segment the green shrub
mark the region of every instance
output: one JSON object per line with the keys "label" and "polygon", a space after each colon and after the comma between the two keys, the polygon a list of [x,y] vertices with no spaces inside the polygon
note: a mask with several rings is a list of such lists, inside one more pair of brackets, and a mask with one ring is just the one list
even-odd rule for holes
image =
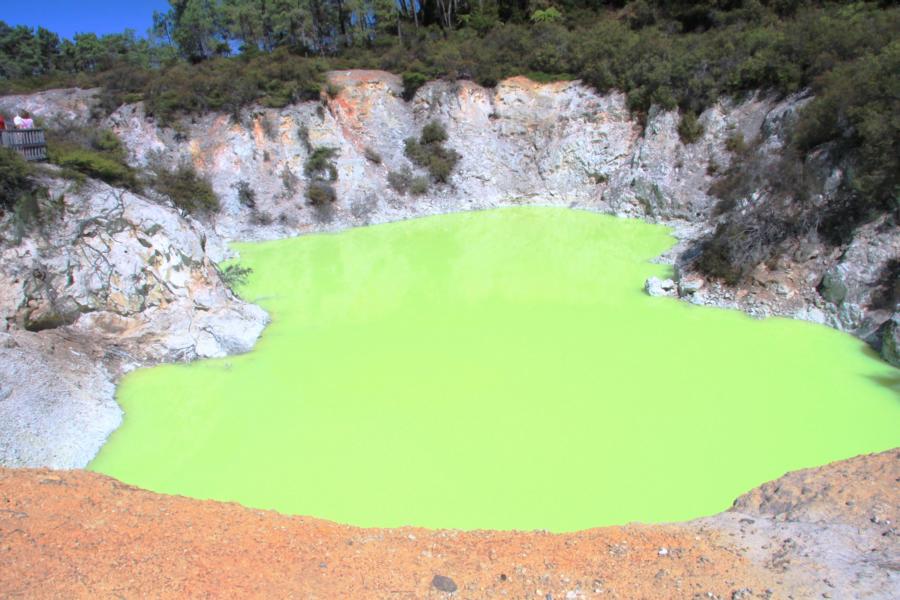
{"label": "green shrub", "polygon": [[882,212],[900,210],[900,121],[897,116],[900,109],[900,38],[878,53],[841,65],[816,83],[817,95],[801,114],[797,123],[794,143],[798,150],[805,153],[825,144],[831,144],[831,152],[846,163],[848,174],[843,192],[848,198],[848,207],[854,213],[845,215],[858,223]]}
{"label": "green shrub", "polygon": [[248,276],[254,271],[249,267],[244,267],[239,264],[230,264],[219,271],[220,277],[224,284],[233,290],[239,286],[246,285]]}
{"label": "green shrub", "polygon": [[527,78],[537,83],[548,84],[563,81],[571,81],[577,79],[577,77],[570,73],[550,73],[539,71],[530,71],[524,74]]}
{"label": "green shrub", "polygon": [[403,88],[402,97],[408,101],[412,100],[417,90],[426,83],[428,79],[426,75],[418,72],[411,72],[409,71],[402,74]]}
{"label": "green shrub", "polygon": [[428,190],[430,184],[428,178],[420,176],[412,178],[410,182],[409,187],[409,192],[414,195],[421,195],[425,194]]}
{"label": "green shrub", "polygon": [[448,139],[446,131],[442,124],[433,121],[427,124],[423,129],[419,139],[407,138],[404,142],[404,153],[415,165],[427,169],[432,179],[439,183],[446,183],[449,179],[455,166],[461,157],[458,153],[451,149],[445,148],[442,143]]}
{"label": "green shrub", "polygon": [[432,178],[435,182],[442,183],[448,182],[451,174],[460,157],[456,152],[442,147],[439,147],[434,149],[428,159],[427,165],[427,169]]}
{"label": "green shrub", "polygon": [[699,122],[696,115],[692,112],[686,112],[681,115],[680,123],[677,128],[680,140],[685,144],[691,144],[700,139],[704,132],[704,128]]}
{"label": "green shrub", "polygon": [[169,170],[162,168],[157,169],[151,185],[159,192],[169,197],[177,208],[186,214],[202,215],[217,212],[220,207],[219,199],[214,193],[209,181],[198,176],[193,166],[188,163],[183,163],[173,170]]}
{"label": "green shrub", "polygon": [[304,171],[307,177],[318,180],[336,181],[338,177],[337,169],[332,159],[337,156],[338,152],[337,148],[319,147],[313,150],[307,159],[304,166]]}
{"label": "green shrub", "polygon": [[741,133],[734,133],[727,138],[725,142],[725,146],[727,150],[735,154],[742,154],[746,151],[748,146]]}
{"label": "green shrub", "polygon": [[367,146],[364,150],[364,155],[366,159],[375,164],[382,164],[382,158],[380,154],[372,148]]}
{"label": "green shrub", "polygon": [[76,149],[67,151],[56,151],[53,156],[53,162],[64,168],[73,170],[93,178],[99,179],[111,185],[133,189],[137,188],[137,180],[132,169],[101,154],[87,150]]}
{"label": "green shrub", "polygon": [[306,190],[306,197],[311,205],[320,207],[332,204],[336,201],[336,192],[333,186],[329,183],[324,181],[314,180],[309,183]]}
{"label": "green shrub", "polygon": [[408,168],[404,168],[401,172],[396,172],[392,171],[388,173],[387,179],[390,186],[399,193],[404,194],[408,192],[413,179],[413,176],[411,172]]}
{"label": "green shrub", "polygon": [[238,199],[240,204],[249,208],[255,208],[256,204],[256,196],[255,192],[246,180],[242,180],[233,185],[233,187],[237,192]]}
{"label": "green shrub", "polygon": [[423,146],[431,144],[438,144],[442,143],[448,139],[448,135],[444,126],[439,122],[435,121],[431,121],[423,127],[420,138],[420,142]]}
{"label": "green shrub", "polygon": [[298,126],[297,134],[300,141],[303,145],[307,152],[311,152],[312,148],[310,140],[310,135],[308,126],[304,122]]}
{"label": "green shrub", "polygon": [[408,158],[415,164],[422,166],[427,165],[428,157],[428,151],[416,138],[411,137],[404,140],[404,155]]}
{"label": "green shrub", "polygon": [[47,189],[35,181],[33,168],[16,152],[6,149],[0,148],[0,214],[11,213],[10,224],[13,232],[12,239],[17,244],[27,232],[37,227],[42,227],[62,215],[65,207],[63,197],[51,198]]}
{"label": "green shrub", "polygon": [[32,179],[32,168],[17,152],[0,147],[0,208],[6,210],[12,208],[22,195],[31,191],[35,185]]}
{"label": "green shrub", "polygon": [[65,174],[77,180],[82,176],[98,179],[115,186],[136,190],[140,188],[137,174],[126,162],[126,151],[117,136],[111,131],[103,129],[63,123],[56,128],[46,131],[49,161],[63,167]]}

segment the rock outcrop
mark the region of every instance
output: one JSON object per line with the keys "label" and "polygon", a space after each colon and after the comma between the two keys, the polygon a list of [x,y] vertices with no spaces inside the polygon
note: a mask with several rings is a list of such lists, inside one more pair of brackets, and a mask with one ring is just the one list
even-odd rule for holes
{"label": "rock outcrop", "polygon": [[[128,147],[133,164],[140,166],[160,160],[171,165],[187,160],[211,180],[225,207],[213,225],[219,234],[229,239],[259,239],[406,218],[423,214],[525,203],[570,205],[662,221],[702,219],[716,201],[705,192],[714,178],[709,165],[727,166],[730,157],[724,141],[736,131],[758,136],[768,113],[799,100],[752,99],[742,103],[722,102],[699,117],[706,131],[699,141],[686,146],[678,140],[678,113],[652,111],[644,128],[629,111],[624,94],[599,95],[577,82],[538,84],[517,76],[490,90],[468,81],[428,83],[408,103],[402,99],[400,78],[381,71],[332,72],[329,79],[340,91],[336,96],[283,109],[246,109],[239,124],[224,114],[203,115],[177,131],[147,120],[141,104],[123,106],[106,121]],[[435,119],[447,127],[449,145],[462,157],[448,185],[433,185],[423,196],[404,196],[390,187],[388,174],[416,168],[403,154],[404,139],[417,136],[425,124]],[[312,148],[337,148],[337,202],[327,214],[308,207],[304,197],[308,181],[303,168]],[[254,193],[254,207],[240,201],[240,182],[245,182]]]}
{"label": "rock outcrop", "polygon": [[49,198],[40,222],[29,224],[24,232],[10,215],[0,223],[0,315],[6,328],[0,355],[0,464],[11,466],[49,466],[67,469],[86,466],[121,420],[121,411],[114,399],[114,381],[124,372],[141,365],[249,352],[269,319],[262,309],[237,299],[222,281],[210,254],[222,256],[221,240],[209,239],[197,222],[186,219],[169,207],[140,196],[93,181],[73,188],[68,182],[48,177]]}
{"label": "rock outcrop", "polygon": [[74,192],[61,180],[49,180],[50,196],[58,214],[19,241],[3,247],[0,268],[0,314],[9,326],[37,332],[70,324],[74,330],[129,343],[147,360],[178,360],[218,356],[250,350],[267,320],[263,310],[237,299],[223,283],[207,252],[208,238],[197,223],[188,221],[174,210],[127,191],[92,181]]}
{"label": "rock outcrop", "polygon": [[38,127],[45,126],[53,126],[61,122],[84,125],[88,124],[98,103],[98,89],[88,89],[70,88],[43,91],[31,94],[0,96],[0,114],[7,116],[7,121],[11,121],[11,117],[24,109],[34,116]]}
{"label": "rock outcrop", "polygon": [[122,412],[114,397],[115,387],[112,374],[100,356],[74,336],[51,331],[40,334],[19,331],[12,333],[0,333],[0,464],[11,467],[45,466],[59,469],[82,468],[95,456],[104,441],[121,424]]}

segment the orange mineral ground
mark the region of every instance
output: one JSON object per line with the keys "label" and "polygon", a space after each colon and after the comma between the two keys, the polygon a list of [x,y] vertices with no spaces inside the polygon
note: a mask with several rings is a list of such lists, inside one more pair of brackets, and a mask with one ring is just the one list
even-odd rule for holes
{"label": "orange mineral ground", "polygon": [[266,597],[327,598],[718,598],[795,598],[900,597],[900,559],[896,529],[900,452],[894,450],[788,474],[739,498],[730,512],[682,524],[612,527],[567,534],[538,532],[452,531],[413,529],[361,529],[315,519],[248,509],[238,505],[161,495],[137,489],[101,475],[80,471],[0,469],[0,598]]}

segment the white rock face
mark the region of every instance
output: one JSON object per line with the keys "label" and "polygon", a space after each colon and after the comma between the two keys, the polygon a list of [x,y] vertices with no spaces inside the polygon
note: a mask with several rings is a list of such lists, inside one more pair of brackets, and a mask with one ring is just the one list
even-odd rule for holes
{"label": "white rock face", "polygon": [[61,122],[81,124],[87,124],[91,117],[92,110],[96,103],[96,96],[99,90],[95,89],[84,90],[78,88],[49,90],[32,94],[0,96],[0,114],[4,115],[8,123],[12,123],[12,117],[20,111],[24,109],[38,119],[38,125],[49,127]]}
{"label": "white rock face", "polygon": [[45,467],[64,469],[84,467],[96,454],[105,440],[121,424],[122,412],[114,398],[115,385],[105,366],[90,355],[78,344],[54,335],[41,335],[22,331],[12,334],[0,333],[0,465],[15,467]]}
{"label": "white rock face", "polygon": [[[155,158],[171,165],[187,160],[212,182],[225,207],[212,226],[225,239],[270,239],[306,232],[401,219],[426,214],[492,207],[523,202],[577,206],[656,220],[683,219],[696,220],[706,216],[715,201],[705,192],[711,182],[710,164],[723,169],[731,159],[723,144],[730,135],[742,132],[748,140],[760,134],[769,114],[793,103],[754,98],[740,104],[721,102],[699,117],[707,130],[698,142],[685,147],[677,135],[678,113],[651,111],[644,130],[628,111],[624,94],[599,95],[577,82],[538,84],[520,77],[510,79],[489,90],[471,82],[432,82],[422,87],[410,103],[402,100],[400,78],[380,71],[343,71],[329,74],[331,82],[341,90],[334,98],[277,109],[245,109],[241,124],[222,114],[205,115],[188,124],[186,136],[179,138],[174,131],[146,119],[141,105],[124,106],[109,117],[107,124],[121,137],[138,167]],[[389,186],[387,178],[390,171],[417,170],[403,154],[403,139],[418,136],[423,126],[434,119],[446,125],[449,145],[463,156],[448,185],[432,186],[424,196],[402,197]],[[308,206],[304,196],[308,181],[303,171],[310,149],[324,146],[339,149],[336,205],[325,213]],[[246,182],[255,193],[255,209],[242,205],[238,198],[238,183]],[[379,164],[366,159],[367,148],[383,158]]]}
{"label": "white rock face", "polygon": [[[77,191],[61,180],[47,179],[56,215],[17,242],[10,216],[0,222],[0,313],[9,331],[0,343],[0,465],[13,466],[85,467],[108,436],[121,423],[122,413],[114,399],[115,375],[144,364],[218,356],[250,351],[269,319],[262,309],[237,299],[223,283],[205,248],[210,239],[197,222],[186,220],[169,207],[92,180]],[[213,244],[221,254],[221,240]]]}
{"label": "white rock face", "polygon": [[0,266],[0,315],[9,324],[36,331],[70,324],[76,332],[97,334],[124,343],[133,342],[138,355],[145,360],[177,360],[224,355],[249,350],[267,322],[265,312],[234,297],[221,280],[205,249],[207,236],[173,210],[132,193],[90,181],[83,190],[72,192],[64,182],[52,181],[51,196],[59,198],[60,214],[52,224],[52,235],[31,235],[18,244],[4,246]]}

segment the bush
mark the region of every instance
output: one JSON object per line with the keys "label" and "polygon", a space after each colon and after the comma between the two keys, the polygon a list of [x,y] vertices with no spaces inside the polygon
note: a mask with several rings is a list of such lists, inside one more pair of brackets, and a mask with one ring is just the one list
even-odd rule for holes
{"label": "bush", "polygon": [[0,208],[7,210],[12,208],[20,197],[33,189],[35,184],[31,178],[32,170],[29,164],[16,152],[0,147]]}
{"label": "bush", "polygon": [[741,133],[735,133],[728,137],[725,142],[725,146],[727,150],[735,154],[743,154],[748,148],[746,141]]}
{"label": "bush", "polygon": [[33,168],[18,153],[0,147],[0,214],[11,213],[10,223],[13,231],[13,241],[18,243],[25,234],[36,227],[42,227],[63,214],[65,206],[62,197],[52,199],[47,189],[33,180]]}
{"label": "bush", "polygon": [[220,207],[219,199],[213,191],[209,181],[198,176],[192,165],[188,163],[183,163],[172,171],[161,168],[156,170],[152,185],[157,191],[169,197],[177,208],[186,214],[207,214],[217,212]]}
{"label": "bush", "polygon": [[415,165],[427,169],[434,182],[443,183],[447,182],[455,166],[461,157],[458,153],[443,146],[443,142],[448,139],[446,129],[439,122],[430,122],[423,129],[419,140],[412,138],[406,139],[404,143],[404,153]]}
{"label": "bush", "polygon": [[251,268],[242,266],[238,264],[231,264],[219,271],[220,276],[224,284],[233,290],[236,286],[246,285],[248,276],[253,272]]}
{"label": "bush", "polygon": [[310,135],[308,126],[304,123],[298,126],[297,134],[300,141],[308,153],[312,151],[312,147],[310,139]]}
{"label": "bush", "polygon": [[126,152],[120,141],[112,131],[91,127],[85,127],[63,123],[59,128],[47,130],[48,157],[51,162],[63,167],[64,171],[98,179],[115,186],[136,190],[140,188],[137,174],[126,162]]}
{"label": "bush", "polygon": [[420,142],[422,145],[435,144],[439,144],[447,140],[448,136],[445,127],[439,122],[435,121],[431,121],[423,127],[420,138]]}
{"label": "bush", "polygon": [[366,159],[375,164],[382,164],[382,158],[380,154],[372,148],[367,146],[364,150],[364,155]]}
{"label": "bush", "polygon": [[292,55],[286,48],[280,48],[270,53],[262,53],[249,59],[237,58],[215,58],[195,64],[178,63],[151,72],[148,80],[139,90],[144,96],[147,113],[164,123],[174,122],[180,116],[220,110],[238,117],[240,109],[256,101],[267,107],[280,108],[297,101],[318,99],[323,82],[322,67],[317,60]]}
{"label": "bush", "polygon": [[134,173],[130,168],[112,160],[98,153],[87,150],[71,150],[69,151],[58,151],[54,153],[53,162],[67,169],[71,169],[90,177],[96,178],[115,186],[137,189],[137,181]]}
{"label": "bush", "polygon": [[700,250],[696,264],[700,271],[710,276],[721,278],[728,284],[736,284],[753,270],[756,266],[778,254],[781,244],[800,233],[798,223],[786,218],[770,208],[762,208],[743,215],[737,215],[719,225],[711,237],[701,243]]}
{"label": "bush", "polygon": [[403,88],[402,97],[407,101],[412,100],[417,90],[426,83],[428,79],[426,75],[418,72],[404,72],[402,76]]}
{"label": "bush", "polygon": [[233,187],[237,192],[238,199],[240,204],[249,208],[255,208],[256,204],[256,195],[254,191],[246,180],[242,180],[233,185]]}
{"label": "bush", "polygon": [[895,40],[880,53],[867,56],[837,67],[827,76],[818,81],[816,87],[817,95],[801,114],[797,123],[794,144],[801,153],[829,143],[836,158],[843,159],[849,168],[844,190],[849,206],[858,214],[846,216],[857,223],[882,212],[900,210],[898,195],[900,188],[900,120],[896,117],[900,109],[900,97],[896,94],[900,86],[900,40]]}
{"label": "bush", "polygon": [[311,181],[307,187],[306,194],[309,204],[320,207],[332,204],[336,201],[336,191],[332,185],[324,181]]}
{"label": "bush", "polygon": [[425,194],[428,190],[429,186],[429,182],[428,178],[419,176],[412,179],[409,185],[409,192],[414,195],[421,195]]}
{"label": "bush", "polygon": [[413,179],[413,175],[409,169],[406,168],[399,172],[392,171],[388,173],[387,179],[390,186],[399,193],[404,194],[408,192]]}
{"label": "bush", "polygon": [[318,180],[336,181],[338,177],[337,169],[332,159],[338,154],[337,148],[319,147],[313,150],[307,159],[304,166],[304,171],[307,177]]}
{"label": "bush", "polygon": [[704,129],[693,112],[686,112],[682,114],[677,130],[682,143],[687,144],[693,144],[703,135]]}

